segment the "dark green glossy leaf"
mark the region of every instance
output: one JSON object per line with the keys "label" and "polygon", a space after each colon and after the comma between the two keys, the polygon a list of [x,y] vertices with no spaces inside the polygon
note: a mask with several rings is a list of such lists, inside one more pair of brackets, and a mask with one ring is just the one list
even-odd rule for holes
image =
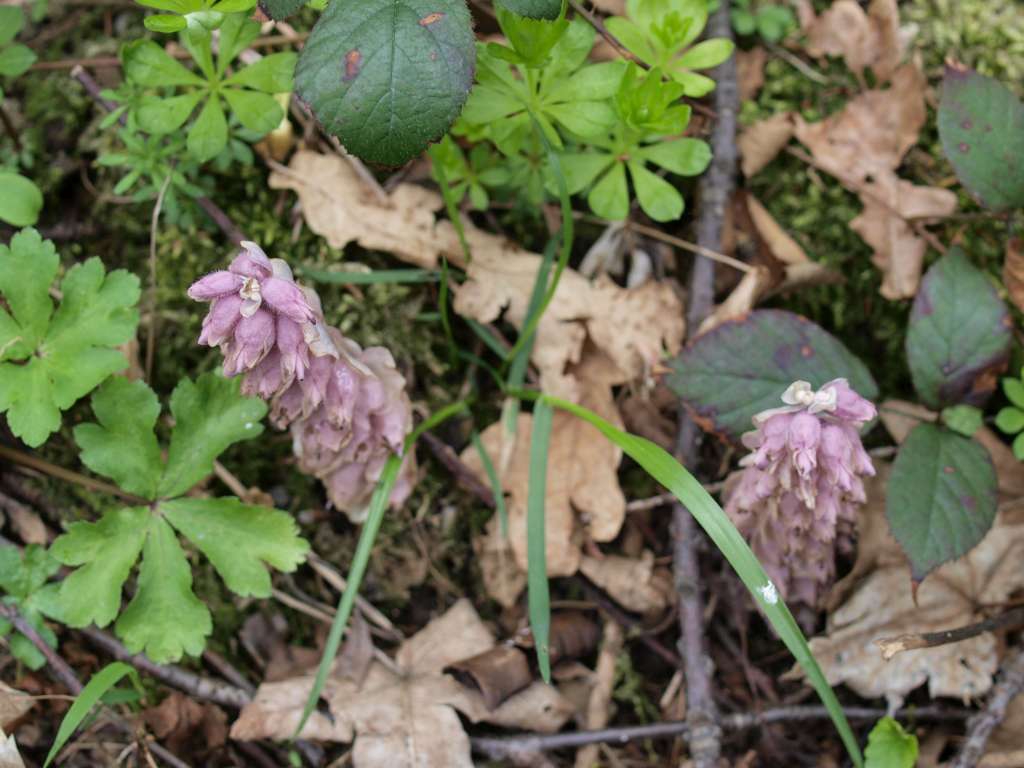
{"label": "dark green glossy leaf", "polygon": [[369,162],[396,166],[413,158],[446,132],[463,106],[472,83],[475,58],[475,41],[465,0],[366,0],[331,3],[313,30],[300,57],[295,77],[296,93],[307,103],[326,130],[337,136],[350,152]]}
{"label": "dark green glossy leaf", "polygon": [[931,423],[923,423],[915,427],[901,447],[893,468],[887,491],[886,509],[892,533],[910,559],[914,581],[919,582],[938,566],[965,554],[979,542],[990,528],[995,517],[997,502],[997,487],[995,471],[987,450],[976,441]]}
{"label": "dark green glossy leaf", "polygon": [[988,372],[1003,365],[1007,356],[1011,339],[1011,323],[1007,308],[986,276],[972,265],[960,248],[954,247],[927,271],[914,302],[906,339],[907,357],[915,387],[924,403],[935,409],[965,401],[977,405],[981,405],[991,392],[994,384],[985,384]]}
{"label": "dark green glossy leaf", "polygon": [[961,182],[987,207],[993,210],[1003,210],[1024,205],[1024,105],[1008,88],[997,81],[966,68],[947,66],[938,116],[938,128],[944,152],[954,167]]}
{"label": "dark green glossy leaf", "polygon": [[738,320],[728,321],[697,338],[671,363],[675,371],[668,380],[670,388],[680,396],[705,427],[735,439],[751,428],[751,419],[757,412],[781,405],[780,395],[795,380],[806,380],[816,388],[835,378],[846,378],[854,390],[871,401],[877,397],[878,389],[868,369],[834,337],[807,319],[782,310],[757,310]]}

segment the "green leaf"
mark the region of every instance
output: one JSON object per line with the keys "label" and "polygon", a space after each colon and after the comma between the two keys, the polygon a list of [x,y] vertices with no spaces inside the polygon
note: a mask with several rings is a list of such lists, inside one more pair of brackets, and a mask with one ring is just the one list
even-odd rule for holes
{"label": "green leaf", "polygon": [[1011,340],[1011,323],[1007,308],[986,276],[973,266],[959,247],[954,247],[929,269],[922,281],[913,305],[906,337],[907,358],[915,388],[925,404],[934,409],[964,401],[980,406],[991,392],[977,386],[987,373],[1002,366],[1007,357]]}
{"label": "green leaf", "polygon": [[566,181],[567,189],[570,194],[575,194],[581,191],[593,182],[602,172],[616,162],[614,155],[591,153],[568,153],[560,156],[563,171]]}
{"label": "green leaf", "polygon": [[92,395],[91,404],[100,424],[88,423],[74,427],[74,437],[81,450],[80,460],[93,471],[111,478],[124,490],[153,500],[163,469],[160,448],[153,430],[161,409],[155,393],[142,381],[133,381],[120,377],[111,377]]}
{"label": "green leaf", "polygon": [[[218,44],[217,65],[216,72],[221,76],[233,60],[259,36],[260,25],[243,14],[237,13],[228,15],[221,26]],[[287,56],[288,54],[277,54]]]}
{"label": "green leaf", "polygon": [[628,215],[629,207],[629,198],[625,167],[624,163],[616,161],[611,168],[593,187],[588,195],[588,203],[595,214],[609,220],[622,220]]}
{"label": "green leaf", "polygon": [[865,750],[866,768],[915,768],[918,756],[918,742],[916,736],[905,731],[896,720],[890,717],[885,717],[878,721],[869,734],[867,746]]}
{"label": "green leaf", "polygon": [[102,628],[114,620],[120,609],[122,587],[138,557],[145,541],[150,519],[149,510],[143,507],[109,510],[97,523],[81,522],[71,523],[66,533],[57,538],[51,547],[51,554],[62,563],[69,566],[81,566],[65,578],[60,588],[61,611],[63,619],[70,627],[81,627],[93,623]]}
{"label": "green leaf", "polygon": [[967,68],[947,65],[938,116],[938,129],[944,152],[952,164],[960,180],[987,208],[998,211],[1024,206],[1024,106],[1011,90],[997,81]]}
{"label": "green leaf", "polygon": [[967,437],[973,436],[983,425],[983,415],[980,409],[967,405],[959,405],[946,408],[941,413],[942,423],[954,431]]}
{"label": "green leaf", "polygon": [[6,593],[23,601],[27,599],[44,585],[48,579],[60,570],[60,562],[54,558],[48,550],[36,544],[30,544],[21,552],[14,546],[0,546],[0,588]]}
{"label": "green leaf", "polygon": [[751,428],[751,419],[758,412],[781,405],[780,396],[793,381],[807,380],[816,388],[835,378],[847,378],[853,390],[872,401],[878,396],[878,388],[867,368],[835,338],[813,323],[795,314],[779,310],[757,310],[740,319],[728,321],[697,337],[671,364],[675,371],[668,379],[668,385],[702,421],[706,427],[735,440]]}
{"label": "green leaf", "polygon": [[674,186],[645,168],[642,162],[628,161],[628,166],[633,182],[636,195],[642,209],[655,221],[664,222],[676,220],[681,216],[684,208],[683,198]]}
{"label": "green leaf", "polygon": [[495,0],[496,4],[509,11],[528,18],[535,19],[554,20],[560,15],[562,8],[562,0]]}
{"label": "green leaf", "polygon": [[1010,401],[1012,403],[1019,408],[1024,409],[1024,380],[1017,378],[1002,378],[1002,385],[1004,393]]}
{"label": "green leaf", "polygon": [[16,77],[22,74],[35,62],[37,58],[34,52],[23,44],[15,43],[0,51],[0,76]]}
{"label": "green leaf", "polygon": [[279,125],[284,114],[280,104],[270,94],[252,91],[227,88],[221,91],[231,110],[245,128],[261,136],[271,131]]}
{"label": "green leaf", "polygon": [[613,16],[606,19],[605,24],[609,32],[632,53],[647,64],[652,64],[656,58],[654,51],[643,29],[632,21],[626,18]]}
{"label": "green leaf", "polygon": [[305,6],[307,0],[259,0],[259,7],[270,18],[276,20],[282,20],[292,15]]}
{"label": "green leaf", "polygon": [[549,641],[550,631],[550,602],[546,560],[546,527],[545,504],[547,493],[547,469],[553,410],[548,403],[539,399],[534,408],[531,437],[527,502],[527,551],[528,569],[527,578],[529,618],[539,669],[543,680],[549,683],[551,672]]}
{"label": "green leaf", "polygon": [[913,429],[899,450],[887,489],[886,510],[892,533],[910,559],[913,579],[918,583],[939,565],[965,554],[978,543],[989,530],[996,514],[997,488],[995,471],[987,450],[975,441],[930,423],[922,423]]}
{"label": "green leaf", "polygon": [[[530,19],[507,11],[498,4],[495,9],[500,28],[512,47],[512,51],[498,44],[488,44],[487,51],[491,54],[531,68],[545,68],[546,73],[566,67],[566,61],[556,64],[558,57],[555,49],[562,47],[563,57],[571,62],[574,52],[578,55],[581,47],[583,59],[592,46],[594,32],[585,22],[571,23],[563,17],[554,22]],[[573,39],[565,49],[563,42],[571,35]],[[582,57],[575,66],[583,64]]]}
{"label": "green leaf", "polygon": [[642,147],[636,155],[672,172],[683,176],[694,176],[703,173],[711,162],[711,150],[707,143],[699,139],[685,138],[680,138],[670,141],[660,142]]}
{"label": "green leaf", "polygon": [[1014,435],[1024,429],[1024,411],[1015,407],[1004,407],[998,413],[995,420],[996,426],[1004,433],[1010,435]]}
{"label": "green leaf", "polygon": [[472,84],[476,51],[470,16],[463,0],[367,0],[331,3],[316,24],[300,56],[295,77],[296,90],[327,131],[337,136],[348,151],[369,162],[398,166],[416,156],[446,132],[460,111]]}
{"label": "green leaf", "polygon": [[25,20],[24,14],[20,6],[12,5],[2,5],[0,8],[0,46],[5,45],[14,39],[23,27]]}
{"label": "green leaf", "polygon": [[229,379],[212,372],[201,375],[194,383],[186,377],[178,384],[170,398],[170,409],[175,421],[168,452],[167,466],[157,492],[161,498],[173,498],[184,493],[213,471],[213,461],[233,443],[254,438],[262,433],[261,421],[267,412],[267,405],[261,399],[243,397],[240,393],[240,382],[239,378]]}
{"label": "green leaf", "polygon": [[284,572],[291,572],[304,561],[310,545],[298,536],[298,529],[290,514],[266,507],[246,505],[234,497],[214,499],[181,499],[160,503],[160,509],[166,519],[208,558],[229,589],[242,596],[271,597],[271,580],[264,563]]}
{"label": "green leaf", "polygon": [[110,689],[126,675],[132,676],[137,688],[141,688],[141,682],[134,668],[123,662],[112,662],[97,672],[89,681],[76,698],[61,722],[57,734],[44,762],[44,768],[47,768],[93,708]]}
{"label": "green leaf", "polygon": [[228,136],[227,122],[218,97],[214,94],[207,100],[198,117],[189,130],[186,143],[189,153],[202,163],[214,158],[227,146]]}
{"label": "green leaf", "polygon": [[196,657],[202,652],[206,637],[213,630],[210,612],[192,591],[192,574],[190,566],[171,526],[160,517],[150,517],[137,584],[136,594],[116,622],[115,628],[128,650],[134,653],[144,651],[155,663],[177,662],[185,652]]}
{"label": "green leaf", "polygon": [[206,90],[197,90],[167,98],[149,95],[141,99],[135,113],[140,128],[147,132],[159,135],[177,131],[191,115],[201,100],[208,95]]}
{"label": "green leaf", "polygon": [[161,33],[176,33],[181,31],[187,27],[187,21],[185,17],[171,14],[156,14],[148,16],[144,19],[144,26],[149,30]]}
{"label": "green leaf", "polygon": [[571,132],[582,137],[600,136],[606,134],[616,124],[616,114],[613,108],[609,103],[601,101],[575,101],[565,103],[546,106],[543,111],[545,115],[552,117]]}
{"label": "green leaf", "polygon": [[[25,229],[15,234],[8,245],[0,244],[0,291],[10,310],[17,325],[20,338],[18,358],[26,357],[31,354],[45,334],[53,311],[53,303],[49,296],[49,290],[57,273],[59,259],[52,241],[44,241],[35,229]],[[14,356],[10,339],[2,339],[7,357]]]}
{"label": "green leaf", "polygon": [[715,67],[728,59],[734,49],[734,43],[730,40],[723,38],[716,38],[701,42],[686,51],[678,60],[678,65],[691,69],[702,69]]}
{"label": "green leaf", "polygon": [[204,85],[205,81],[172,57],[157,44],[148,40],[138,40],[123,46],[121,54],[122,61],[126,77],[138,85],[149,87],[163,87],[179,85]]}
{"label": "green leaf", "polygon": [[224,82],[225,85],[251,88],[269,94],[290,92],[293,88],[293,78],[297,57],[295,53],[287,52],[269,55],[235,73]]}
{"label": "green leaf", "polygon": [[4,221],[15,226],[29,226],[36,223],[39,218],[39,213],[43,208],[43,195],[37,186],[23,175],[6,171],[0,171],[0,221]]}

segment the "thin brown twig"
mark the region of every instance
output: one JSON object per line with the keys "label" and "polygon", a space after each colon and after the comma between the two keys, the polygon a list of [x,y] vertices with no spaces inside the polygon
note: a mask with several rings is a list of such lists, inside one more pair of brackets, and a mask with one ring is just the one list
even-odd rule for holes
{"label": "thin brown twig", "polygon": [[988,740],[995,728],[1004,720],[1009,703],[1024,689],[1024,649],[1018,649],[1003,664],[1001,677],[994,687],[984,710],[969,721],[966,738],[960,752],[952,763],[950,768],[974,768],[979,762],[984,754]]}
{"label": "thin brown twig", "polygon": [[576,12],[584,18],[616,51],[621,57],[628,61],[632,61],[644,69],[649,69],[649,66],[630,51],[607,29],[602,20],[576,0],[570,0],[570,4]]}
{"label": "thin brown twig", "polygon": [[451,447],[435,436],[426,432],[420,439],[428,446],[435,457],[454,477],[459,486],[471,493],[489,508],[493,509],[495,505],[494,497],[491,488],[480,480],[477,476],[458,456]]}
{"label": "thin brown twig", "polygon": [[709,248],[700,244],[695,244],[664,232],[656,228],[630,221],[626,221],[625,228],[642,234],[706,258],[710,260],[724,264],[745,273],[753,270],[752,266],[740,260],[722,253],[718,250]]}
{"label": "thin brown twig", "polygon": [[91,490],[117,496],[133,504],[148,505],[150,501],[124,491],[114,485],[81,474],[64,468],[40,458],[0,444],[0,457],[22,466],[42,472],[53,477],[80,485]]}
{"label": "thin brown twig", "polygon": [[935,647],[960,642],[986,632],[1024,625],[1024,605],[1007,611],[999,615],[976,623],[953,629],[917,634],[908,634],[875,640],[875,644],[881,649],[882,656],[887,661],[897,654],[907,650]]}

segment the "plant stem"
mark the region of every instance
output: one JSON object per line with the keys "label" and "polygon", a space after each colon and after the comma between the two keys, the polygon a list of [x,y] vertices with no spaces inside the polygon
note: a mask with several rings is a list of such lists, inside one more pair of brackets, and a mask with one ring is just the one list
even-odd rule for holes
{"label": "plant stem", "polygon": [[933,647],[960,642],[988,631],[1004,628],[1024,625],[1024,606],[1011,609],[997,616],[976,623],[953,629],[917,634],[908,634],[875,640],[875,644],[880,647],[883,657],[887,661],[902,651]]}

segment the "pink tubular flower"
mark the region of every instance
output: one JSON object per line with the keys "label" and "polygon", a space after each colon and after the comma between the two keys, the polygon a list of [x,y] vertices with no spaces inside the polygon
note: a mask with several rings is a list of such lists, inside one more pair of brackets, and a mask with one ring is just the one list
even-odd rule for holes
{"label": "pink tubular flower", "polygon": [[[300,469],[322,480],[332,503],[357,521],[365,517],[367,504],[390,453],[401,452],[405,438],[412,428],[411,404],[405,390],[405,383],[389,351],[380,347],[364,349],[325,323],[319,296],[310,288],[297,285],[287,264],[279,259],[269,259],[255,243],[245,242],[228,270],[209,274],[189,287],[188,295],[195,300],[212,302],[198,343],[221,348],[226,376],[243,375],[242,392],[271,401],[271,421],[280,428],[290,428]],[[414,456],[409,452],[391,496],[392,503],[399,504],[411,493],[415,472]]]}
{"label": "pink tubular flower", "polygon": [[797,381],[782,394],[784,406],[759,413],[752,419],[757,429],[742,436],[743,444],[753,451],[739,462],[744,468],[738,482],[728,498],[725,509],[747,540],[781,594],[814,607],[834,576],[834,550],[842,530],[853,525],[858,505],[866,501],[862,478],[874,474],[874,468],[860,441],[859,428],[876,416],[875,406],[852,390],[845,379],[835,379],[815,392],[807,382]]}

